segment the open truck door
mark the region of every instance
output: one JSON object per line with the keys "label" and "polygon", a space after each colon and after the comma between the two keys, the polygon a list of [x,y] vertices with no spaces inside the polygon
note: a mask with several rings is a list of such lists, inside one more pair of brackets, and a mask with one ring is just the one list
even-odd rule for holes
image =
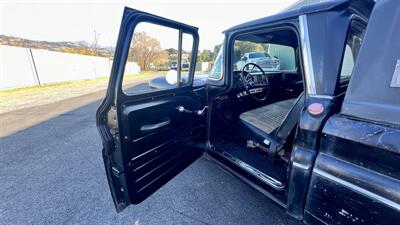
{"label": "open truck door", "polygon": [[[110,188],[117,212],[121,211],[129,205],[140,203],[201,156],[204,151],[206,124],[206,103],[204,87],[192,87],[195,69],[198,45],[198,28],[129,8],[125,8],[123,15],[106,97],[97,112],[96,116],[98,129],[101,135],[103,146],[103,158]],[[168,47],[176,50],[167,57],[174,57],[178,65],[176,71],[169,71],[165,79],[173,85],[163,89],[155,89],[148,86],[140,76],[144,77],[152,75],[141,75],[137,78],[133,75],[129,75],[128,67],[134,61],[145,66],[141,70],[162,70],[163,66],[158,64],[153,60],[149,66],[142,62],[150,54],[165,54],[157,59],[167,65],[165,53]],[[189,70],[182,77],[181,70],[183,57],[191,62]],[[158,39],[153,37],[158,35],[162,37],[168,36],[169,43],[163,43]],[[171,41],[170,34],[176,35],[176,40]],[[144,24],[149,25],[147,30],[142,29]],[[139,45],[148,42],[148,47]],[[141,49],[147,51],[140,54]],[[191,41],[185,43],[186,38]],[[170,46],[176,44],[176,48]]]}

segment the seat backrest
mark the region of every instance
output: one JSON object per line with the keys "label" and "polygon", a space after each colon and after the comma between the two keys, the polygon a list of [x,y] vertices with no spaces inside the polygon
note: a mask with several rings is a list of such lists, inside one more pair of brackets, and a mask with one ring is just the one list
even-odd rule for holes
{"label": "seat backrest", "polygon": [[280,139],[281,143],[282,144],[286,142],[286,140],[292,131],[294,129],[300,118],[300,114],[302,109],[303,109],[305,100],[305,97],[304,90],[297,98],[293,106],[286,116],[278,130],[276,134],[276,136]]}

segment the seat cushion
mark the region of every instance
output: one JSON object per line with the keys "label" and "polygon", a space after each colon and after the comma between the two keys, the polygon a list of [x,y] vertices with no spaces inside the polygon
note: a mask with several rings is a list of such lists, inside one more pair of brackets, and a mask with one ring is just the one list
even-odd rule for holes
{"label": "seat cushion", "polygon": [[280,127],[286,116],[293,106],[295,104],[296,98],[282,101],[271,104],[258,108],[245,112],[240,115],[240,119],[245,123],[249,124],[259,129],[268,134],[270,134],[279,127]]}

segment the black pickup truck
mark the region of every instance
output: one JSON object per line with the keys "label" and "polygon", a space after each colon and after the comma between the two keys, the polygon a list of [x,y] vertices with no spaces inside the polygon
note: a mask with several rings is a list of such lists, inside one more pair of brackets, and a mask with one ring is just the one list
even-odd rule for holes
{"label": "black pickup truck", "polygon": [[[124,11],[107,94],[97,113],[97,126],[102,138],[104,163],[112,196],[118,213],[129,205],[140,203],[201,156],[207,157],[284,208],[289,215],[310,224],[400,224],[400,6],[399,0],[339,0],[310,5],[238,25],[226,30],[223,45],[205,84],[192,86],[199,38],[197,28],[144,12],[128,8]],[[167,89],[151,89],[133,94],[125,92],[122,84],[132,36],[137,25],[145,22],[177,30],[178,49],[182,52],[182,36],[187,35],[193,38],[190,65],[187,80]],[[281,67],[275,71],[264,71],[263,67],[251,62],[238,69],[235,64],[247,50],[242,46],[250,46],[279,58]],[[179,65],[176,80],[180,81],[181,73]]]}

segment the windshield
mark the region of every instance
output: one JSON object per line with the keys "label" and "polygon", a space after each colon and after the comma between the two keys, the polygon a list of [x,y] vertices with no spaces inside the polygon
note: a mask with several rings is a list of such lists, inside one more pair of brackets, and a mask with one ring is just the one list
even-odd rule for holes
{"label": "windshield", "polygon": [[216,79],[220,80],[222,77],[222,67],[223,59],[222,61],[223,55],[223,50],[224,46],[222,44],[221,47],[219,51],[213,66],[211,70],[211,73],[209,74],[209,78]]}

